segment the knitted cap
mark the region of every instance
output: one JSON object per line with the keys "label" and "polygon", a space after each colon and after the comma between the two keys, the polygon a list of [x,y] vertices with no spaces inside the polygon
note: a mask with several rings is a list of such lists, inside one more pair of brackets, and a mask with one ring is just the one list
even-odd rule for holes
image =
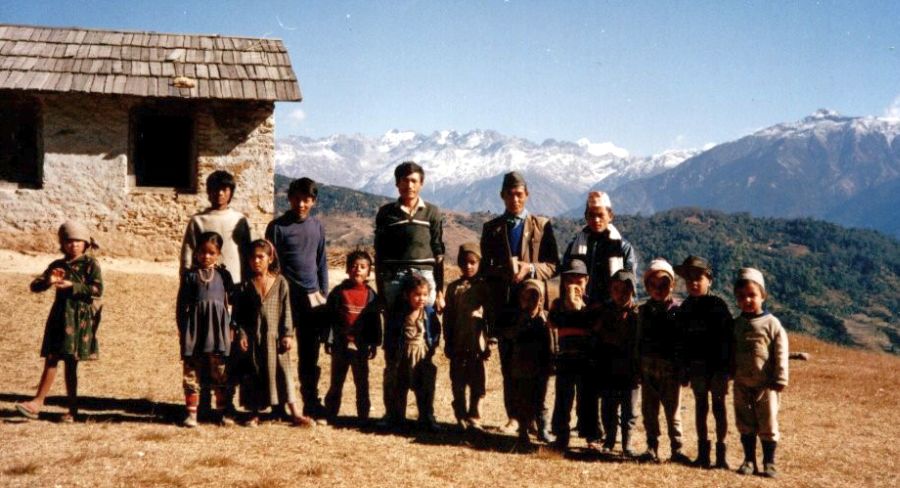
{"label": "knitted cap", "polygon": [[659,258],[652,260],[648,268],[643,275],[643,279],[646,283],[647,278],[652,274],[656,272],[661,271],[665,273],[674,281],[675,277],[674,270],[669,262],[662,258]]}
{"label": "knitted cap", "polygon": [[755,283],[760,286],[760,287],[764,293],[766,289],[765,286],[765,281],[762,272],[754,268],[748,268],[741,268],[738,272],[737,276],[736,281],[745,280]]}
{"label": "knitted cap", "polygon": [[475,242],[466,242],[459,246],[458,252],[458,256],[461,257],[466,253],[471,253],[475,255],[480,260],[482,256],[479,243]]}
{"label": "knitted cap", "polygon": [[100,248],[93,239],[89,230],[85,225],[77,221],[69,220],[61,225],[58,230],[58,235],[60,240],[78,240],[86,242],[89,247]]}
{"label": "knitted cap", "polygon": [[519,172],[513,171],[504,175],[502,185],[502,191],[503,191],[518,187],[523,187],[527,188],[527,184],[523,176]]}
{"label": "knitted cap", "polygon": [[612,208],[611,201],[607,193],[599,191],[592,191],[588,193],[586,204],[586,209],[597,208]]}

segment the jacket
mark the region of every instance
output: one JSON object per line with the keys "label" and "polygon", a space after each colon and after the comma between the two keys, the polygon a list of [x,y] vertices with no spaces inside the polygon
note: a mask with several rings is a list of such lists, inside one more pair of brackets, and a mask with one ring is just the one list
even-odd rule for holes
{"label": "jacket", "polygon": [[689,296],[682,302],[678,312],[678,320],[684,335],[684,360],[690,374],[729,373],[733,342],[733,319],[726,303],[719,297],[712,295],[696,297]]}
{"label": "jacket", "polygon": [[445,344],[445,351],[448,357],[469,357],[475,354],[481,354],[487,346],[487,340],[490,335],[490,325],[493,320],[493,308],[491,291],[483,278],[477,276],[471,279],[457,279],[448,286],[446,294],[446,306],[443,316],[443,333]]}
{"label": "jacket", "polygon": [[572,240],[567,246],[562,261],[564,268],[574,259],[582,260],[587,265],[589,277],[586,293],[590,304],[603,304],[609,300],[609,279],[617,270],[624,269],[637,275],[637,259],[632,245],[622,237],[617,228],[610,224],[606,232],[598,233],[591,232],[588,227],[583,228]]}
{"label": "jacket", "polygon": [[639,363],[635,352],[638,330],[638,308],[634,305],[621,308],[614,306],[604,308],[594,326],[594,357],[597,362],[597,376],[601,387],[617,389],[624,388],[632,388],[636,386],[639,373]]}
{"label": "jacket", "polygon": [[342,316],[341,309],[344,305],[342,291],[353,285],[349,280],[345,280],[331,291],[328,296],[325,309],[327,333],[325,343],[331,346],[347,342],[348,335],[353,335],[356,339],[356,344],[360,346],[380,346],[382,341],[382,319],[380,303],[377,299],[377,294],[371,287],[366,286],[368,294],[366,306],[360,313],[352,327],[345,322]]}

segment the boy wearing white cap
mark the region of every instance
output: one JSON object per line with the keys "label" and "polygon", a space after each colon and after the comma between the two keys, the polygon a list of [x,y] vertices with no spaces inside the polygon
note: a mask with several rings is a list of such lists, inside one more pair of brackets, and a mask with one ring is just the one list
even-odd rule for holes
{"label": "boy wearing white cap", "polygon": [[586,226],[576,234],[567,247],[563,256],[563,267],[568,266],[572,259],[579,259],[586,263],[589,275],[589,281],[587,289],[588,305],[600,305],[608,302],[610,298],[609,294],[610,278],[618,270],[622,269],[637,274],[636,256],[632,245],[622,237],[619,231],[612,223],[614,215],[609,195],[599,191],[593,191],[588,194],[584,214]]}
{"label": "boy wearing white cap", "polygon": [[670,461],[685,464],[691,463],[682,450],[682,435],[680,406],[683,371],[681,360],[683,338],[677,317],[680,302],[672,297],[675,280],[674,269],[665,259],[658,258],[653,260],[642,278],[650,298],[639,307],[637,349],[641,371],[641,407],[647,439],[647,451],[643,457],[646,461],[659,462],[658,449],[658,439],[660,432],[658,417],[661,404],[665,415],[671,450]]}
{"label": "boy wearing white cap", "polygon": [[741,313],[734,321],[734,396],[735,418],[745,456],[744,460],[737,472],[744,474],[754,474],[758,472],[756,462],[756,436],[760,438],[763,451],[763,476],[776,478],[775,451],[780,436],[777,419],[780,392],[788,385],[788,337],[779,320],[763,308],[767,295],[764,278],[759,270],[752,268],[741,268],[734,286],[734,293]]}

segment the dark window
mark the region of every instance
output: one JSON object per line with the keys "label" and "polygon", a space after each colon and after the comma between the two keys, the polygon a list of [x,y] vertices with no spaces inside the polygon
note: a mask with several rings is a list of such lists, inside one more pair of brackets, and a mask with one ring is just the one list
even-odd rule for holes
{"label": "dark window", "polygon": [[150,109],[139,109],[132,115],[132,168],[136,186],[155,187],[170,187],[182,189],[190,189],[194,187],[194,177],[195,172],[193,140],[194,136],[194,118],[187,114],[168,113]]}
{"label": "dark window", "polygon": [[20,187],[35,188],[41,188],[42,181],[43,152],[41,146],[41,119],[39,103],[34,99],[29,98],[11,97],[0,95],[0,181],[15,183]]}

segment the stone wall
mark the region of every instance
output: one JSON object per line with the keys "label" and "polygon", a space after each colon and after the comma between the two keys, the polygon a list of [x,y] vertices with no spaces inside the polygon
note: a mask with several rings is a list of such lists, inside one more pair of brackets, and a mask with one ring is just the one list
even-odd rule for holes
{"label": "stone wall", "polygon": [[[18,188],[8,185],[0,186],[0,243],[7,245],[20,241],[23,249],[43,250],[57,246],[52,238],[58,225],[67,219],[81,220],[97,232],[102,247],[113,254],[160,259],[175,258],[188,217],[209,205],[205,193],[205,177],[213,171],[223,169],[235,175],[237,187],[231,206],[248,216],[256,236],[260,235],[273,214],[274,184],[274,104],[267,102],[185,101],[173,99],[151,101],[158,104],[186,104],[195,116],[196,191],[179,191],[172,189],[135,187],[129,173],[129,117],[133,108],[150,101],[134,97],[69,94],[44,94],[36,96],[41,104],[43,127],[43,184],[41,189]],[[52,240],[28,246],[30,237]]]}

